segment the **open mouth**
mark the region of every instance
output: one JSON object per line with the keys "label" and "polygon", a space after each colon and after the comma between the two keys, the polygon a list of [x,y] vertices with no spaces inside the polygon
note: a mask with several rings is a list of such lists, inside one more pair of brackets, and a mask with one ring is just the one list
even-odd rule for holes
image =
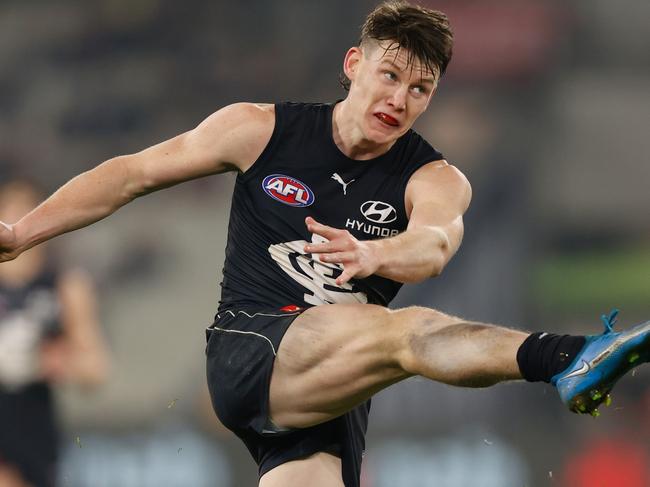
{"label": "open mouth", "polygon": [[387,114],[382,112],[379,112],[374,115],[379,119],[379,120],[385,124],[390,126],[395,127],[399,126],[399,122],[394,118],[391,116]]}

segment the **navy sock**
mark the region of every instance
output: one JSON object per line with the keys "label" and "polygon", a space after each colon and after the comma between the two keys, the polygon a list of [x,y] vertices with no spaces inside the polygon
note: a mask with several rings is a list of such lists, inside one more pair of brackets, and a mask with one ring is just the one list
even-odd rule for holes
{"label": "navy sock", "polygon": [[540,332],[529,335],[517,352],[517,361],[523,377],[526,381],[532,382],[543,381],[549,383],[552,377],[566,369],[571,364],[586,342],[585,336],[558,335]]}

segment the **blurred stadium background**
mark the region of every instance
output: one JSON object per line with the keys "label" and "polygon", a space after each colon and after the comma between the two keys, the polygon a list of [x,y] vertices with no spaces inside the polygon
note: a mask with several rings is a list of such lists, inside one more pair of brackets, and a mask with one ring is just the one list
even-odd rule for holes
{"label": "blurred stadium background", "polygon": [[[474,186],[474,202],[467,216],[464,247],[442,277],[424,285],[404,287],[395,305],[423,304],[470,318],[562,332],[600,332],[599,315],[619,306],[624,326],[648,319],[650,282],[650,110],[650,3],[633,0],[542,0],[421,1],[448,13],[456,32],[455,58],[418,130],[467,175]],[[217,108],[236,101],[333,101],[345,95],[336,82],[345,50],[356,41],[363,18],[377,2],[366,0],[293,1],[111,0],[0,0],[0,178],[29,174],[51,191],[73,176],[114,155],[136,151],[192,127]],[[102,223],[57,240],[59,259],[87,267],[98,282],[103,320],[115,363],[110,382],[93,396],[62,388],[57,392],[66,438],[59,484],[72,487],[255,486],[256,469],[241,444],[218,427],[204,392],[204,333],[216,308],[233,175],[224,175],[186,184],[139,200]],[[650,486],[650,373],[643,369],[619,384],[612,407],[596,420],[567,413],[551,388],[516,383],[478,391],[456,389],[416,379],[392,387],[374,400],[365,466],[364,487],[564,486]]]}

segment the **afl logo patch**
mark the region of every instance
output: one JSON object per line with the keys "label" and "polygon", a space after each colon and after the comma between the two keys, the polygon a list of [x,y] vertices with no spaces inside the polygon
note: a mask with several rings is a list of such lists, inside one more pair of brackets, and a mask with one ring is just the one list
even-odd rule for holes
{"label": "afl logo patch", "polygon": [[268,175],[263,181],[262,186],[263,190],[271,197],[285,204],[296,207],[303,207],[310,206],[315,200],[314,194],[308,186],[295,178],[279,174]]}
{"label": "afl logo patch", "polygon": [[360,210],[366,219],[372,222],[382,224],[391,223],[397,219],[397,214],[395,208],[389,204],[379,201],[367,201],[361,205]]}

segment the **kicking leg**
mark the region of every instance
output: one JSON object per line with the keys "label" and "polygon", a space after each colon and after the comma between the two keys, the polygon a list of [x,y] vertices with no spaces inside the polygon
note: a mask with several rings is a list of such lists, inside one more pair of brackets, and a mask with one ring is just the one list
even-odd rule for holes
{"label": "kicking leg", "polygon": [[375,305],[328,305],[311,308],[303,313],[288,330],[278,350],[270,387],[270,411],[272,422],[283,427],[307,427],[332,419],[360,404],[385,387],[413,375],[420,375],[437,381],[460,386],[483,387],[505,380],[522,378],[516,360],[517,351],[528,334],[491,325],[468,322],[431,309],[414,307],[393,311]]}

